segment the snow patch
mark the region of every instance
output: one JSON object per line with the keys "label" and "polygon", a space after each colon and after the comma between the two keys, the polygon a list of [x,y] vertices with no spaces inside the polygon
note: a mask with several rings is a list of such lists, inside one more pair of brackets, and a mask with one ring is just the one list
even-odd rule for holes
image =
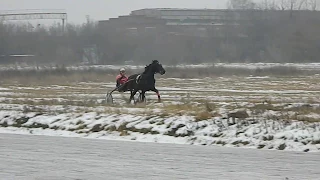
{"label": "snow patch", "polygon": [[201,145],[217,145],[231,147],[238,147],[294,151],[315,152],[320,152],[320,123],[305,123],[296,121],[288,122],[265,120],[248,121],[244,124],[239,121],[235,124],[230,124],[224,119],[217,117],[203,121],[196,122],[194,116],[174,116],[170,117],[129,115],[123,114],[119,115],[115,114],[100,114],[95,112],[83,113],[45,114],[37,113],[24,113],[16,111],[0,111],[0,133],[7,133],[29,134],[42,135],[67,136],[76,137],[123,140],[149,142],[170,143]]}

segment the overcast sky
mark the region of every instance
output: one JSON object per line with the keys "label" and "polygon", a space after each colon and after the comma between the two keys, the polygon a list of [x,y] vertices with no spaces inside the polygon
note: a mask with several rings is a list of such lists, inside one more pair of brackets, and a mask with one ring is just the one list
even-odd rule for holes
{"label": "overcast sky", "polygon": [[226,4],[228,0],[0,0],[0,11],[8,10],[31,9],[65,9],[68,14],[68,22],[77,23],[82,23],[86,21],[86,15],[90,15],[93,20],[100,20],[107,19],[121,15],[127,15],[133,10],[147,8],[220,8],[226,8]]}

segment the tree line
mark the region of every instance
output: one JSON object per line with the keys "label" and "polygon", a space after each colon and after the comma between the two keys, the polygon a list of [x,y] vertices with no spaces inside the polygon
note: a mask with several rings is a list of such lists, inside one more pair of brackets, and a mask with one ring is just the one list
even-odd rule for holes
{"label": "tree line", "polygon": [[[15,24],[0,22],[0,63],[5,61],[6,55],[15,54],[31,54],[35,55],[33,60],[38,63],[73,64],[85,61],[92,64],[121,64],[131,61],[136,64],[144,64],[149,62],[153,59],[157,59],[166,64],[220,62],[320,62],[320,57],[320,25],[320,14],[317,10],[318,6],[317,0],[264,0],[257,3],[251,0],[230,0],[228,4],[230,11],[230,19],[244,18],[237,26],[226,25],[218,30],[213,28],[206,28],[207,36],[196,36],[168,33],[145,33],[134,35],[110,29],[101,29],[96,22],[89,19],[86,23],[79,25],[67,24],[64,33],[60,24],[55,24],[49,27],[38,26],[33,28],[30,24]],[[236,16],[234,11],[247,12]]]}

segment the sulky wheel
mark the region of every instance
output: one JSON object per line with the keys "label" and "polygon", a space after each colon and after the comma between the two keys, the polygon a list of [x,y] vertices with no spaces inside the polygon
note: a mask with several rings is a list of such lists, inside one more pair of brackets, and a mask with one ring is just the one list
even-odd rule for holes
{"label": "sulky wheel", "polygon": [[113,98],[111,93],[107,93],[106,96],[106,100],[107,104],[113,104]]}

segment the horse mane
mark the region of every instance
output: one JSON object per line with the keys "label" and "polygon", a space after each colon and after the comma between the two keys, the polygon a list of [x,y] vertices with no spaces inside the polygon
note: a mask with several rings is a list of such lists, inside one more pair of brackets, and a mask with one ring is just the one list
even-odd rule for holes
{"label": "horse mane", "polygon": [[158,60],[153,60],[151,64],[145,66],[145,71],[142,73],[144,74],[149,70],[151,66],[157,63],[159,63]]}
{"label": "horse mane", "polygon": [[151,65],[152,65],[152,63],[150,64],[145,66],[145,71],[142,73],[144,74],[149,70]]}

